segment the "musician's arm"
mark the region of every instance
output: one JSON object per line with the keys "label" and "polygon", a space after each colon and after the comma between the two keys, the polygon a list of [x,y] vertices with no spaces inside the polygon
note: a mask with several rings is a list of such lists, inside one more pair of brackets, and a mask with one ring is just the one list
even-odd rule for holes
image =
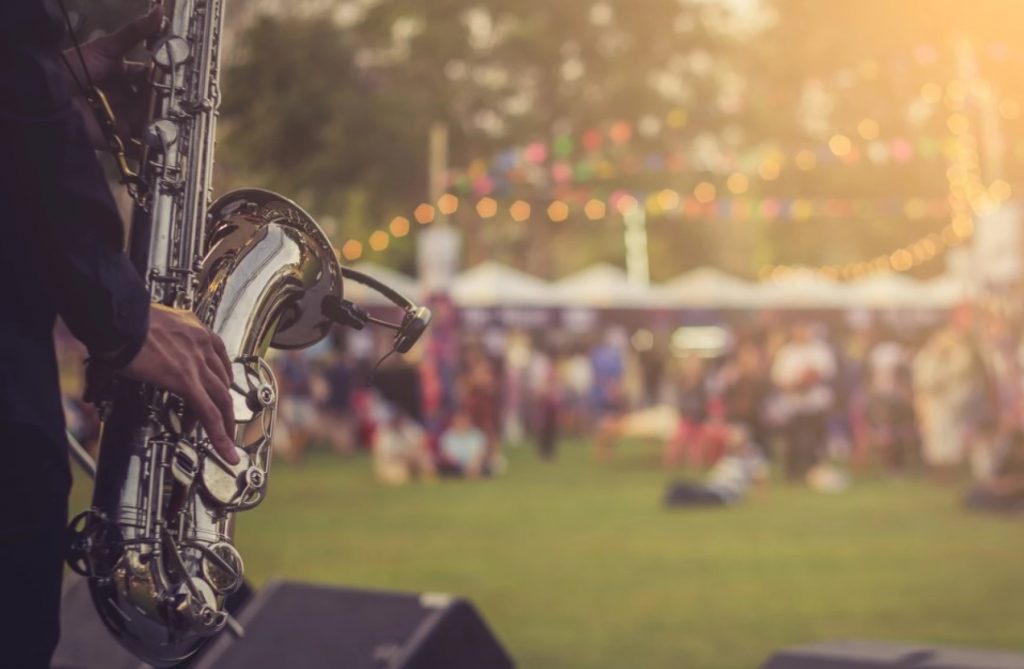
{"label": "musician's arm", "polygon": [[59,20],[40,0],[3,0],[0,4],[0,139],[5,147],[0,174],[5,198],[17,199],[16,215],[7,217],[5,225],[11,236],[3,243],[19,243],[39,269],[41,298],[49,300],[73,333],[95,357],[106,358],[117,367],[129,361],[142,346],[148,327],[149,299],[140,278],[122,251],[122,228],[115,204],[78,112],[72,104],[58,48],[61,32]]}

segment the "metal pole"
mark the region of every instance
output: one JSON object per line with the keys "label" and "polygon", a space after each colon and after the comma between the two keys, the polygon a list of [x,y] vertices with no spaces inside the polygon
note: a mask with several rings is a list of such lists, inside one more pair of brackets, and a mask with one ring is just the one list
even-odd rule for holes
{"label": "metal pole", "polygon": [[97,470],[95,461],[85,448],[79,442],[70,431],[66,431],[69,448],[69,453],[72,459],[88,474],[91,479],[95,480]]}
{"label": "metal pole", "polygon": [[623,215],[624,227],[624,237],[627,275],[629,282],[646,288],[650,283],[648,245],[646,223],[646,215],[644,206],[641,202],[637,207]]}
{"label": "metal pole", "polygon": [[[429,132],[428,163],[428,197],[431,204],[436,206],[438,200],[446,191],[446,177],[448,166],[448,128],[446,124],[440,122],[436,122],[431,125]],[[447,216],[436,211],[435,216],[436,224],[447,224]]]}

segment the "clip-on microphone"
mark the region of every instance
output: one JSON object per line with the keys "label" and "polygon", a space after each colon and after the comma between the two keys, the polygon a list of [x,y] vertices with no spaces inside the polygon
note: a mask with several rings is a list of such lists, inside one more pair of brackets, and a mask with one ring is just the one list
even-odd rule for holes
{"label": "clip-on microphone", "polygon": [[322,314],[337,323],[360,331],[368,322],[397,331],[392,348],[399,353],[406,354],[419,339],[430,323],[432,315],[427,307],[418,306],[399,292],[368,275],[353,269],[342,267],[341,274],[345,278],[367,286],[380,293],[406,312],[400,324],[378,319],[372,316],[351,301],[331,295],[325,296],[321,303]]}

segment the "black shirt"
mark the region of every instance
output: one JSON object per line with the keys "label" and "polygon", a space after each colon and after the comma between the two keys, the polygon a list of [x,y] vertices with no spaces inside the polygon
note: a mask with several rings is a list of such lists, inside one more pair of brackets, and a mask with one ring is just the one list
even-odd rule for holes
{"label": "black shirt", "polygon": [[147,332],[149,300],[142,281],[123,252],[122,228],[116,207],[81,120],[71,102],[59,49],[64,32],[55,6],[43,0],[1,0],[0,5],[0,422],[27,423],[43,429],[49,437],[62,442],[64,429],[52,335],[56,315],[60,315],[74,336],[84,343],[92,356],[122,351],[128,360],[141,346]]}

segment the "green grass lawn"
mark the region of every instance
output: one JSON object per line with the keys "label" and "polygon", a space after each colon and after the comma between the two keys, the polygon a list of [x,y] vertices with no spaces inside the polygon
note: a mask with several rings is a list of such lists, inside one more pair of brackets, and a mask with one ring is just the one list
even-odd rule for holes
{"label": "green grass lawn", "polygon": [[[455,593],[471,599],[524,669],[569,669],[587,667],[754,669],[777,647],[827,639],[857,637],[1024,650],[1024,519],[972,515],[958,508],[960,488],[913,480],[875,479],[859,481],[844,495],[826,495],[772,483],[738,508],[664,511],[658,501],[669,476],[658,468],[656,450],[643,444],[624,447],[614,463],[595,463],[580,443],[569,443],[555,463],[540,462],[528,448],[512,449],[509,473],[497,480],[386,488],[374,483],[368,459],[314,454],[303,467],[274,464],[268,498],[260,508],[240,515],[236,537],[251,580],[258,586],[275,578],[374,588]],[[73,512],[85,502],[79,487]]]}

